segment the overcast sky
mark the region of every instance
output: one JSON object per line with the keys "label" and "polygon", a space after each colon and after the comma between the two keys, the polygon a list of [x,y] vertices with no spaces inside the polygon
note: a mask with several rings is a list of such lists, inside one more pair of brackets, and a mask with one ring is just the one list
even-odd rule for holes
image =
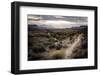
{"label": "overcast sky", "polygon": [[55,28],[64,28],[77,27],[81,25],[87,25],[88,23],[88,18],[86,17],[72,16],[65,16],[51,15],[30,15],[26,16],[28,17],[28,24],[32,24],[30,25],[35,24],[42,27]]}

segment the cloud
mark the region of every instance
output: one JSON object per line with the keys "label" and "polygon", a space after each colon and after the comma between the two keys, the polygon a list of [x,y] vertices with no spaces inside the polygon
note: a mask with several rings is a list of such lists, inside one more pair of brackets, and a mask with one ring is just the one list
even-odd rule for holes
{"label": "cloud", "polygon": [[60,16],[46,15],[29,15],[28,18],[28,24],[31,24],[29,25],[35,24],[41,27],[52,28],[60,28],[58,29],[67,28],[76,27],[82,25],[87,25],[87,17],[79,17],[65,16]]}
{"label": "cloud", "polygon": [[38,21],[30,21],[29,24],[33,25],[31,24],[35,24],[41,27],[52,28],[57,28],[61,29],[66,28],[76,27],[82,25],[86,25],[86,23],[85,22],[81,23],[83,22],[80,23],[67,21],[61,20],[42,20]]}
{"label": "cloud", "polygon": [[75,23],[67,21],[59,20],[55,21],[51,20],[49,20],[44,23],[44,24],[48,25],[49,28],[50,26],[54,28],[66,28],[67,27],[68,29],[69,25],[73,24]]}

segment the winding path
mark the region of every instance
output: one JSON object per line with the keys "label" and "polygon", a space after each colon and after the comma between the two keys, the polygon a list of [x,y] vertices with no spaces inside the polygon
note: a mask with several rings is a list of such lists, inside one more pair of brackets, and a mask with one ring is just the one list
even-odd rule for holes
{"label": "winding path", "polygon": [[66,59],[70,58],[70,57],[75,49],[77,47],[78,47],[81,42],[82,36],[82,34],[79,34],[78,36],[71,45],[71,46],[68,47],[65,51],[65,57]]}

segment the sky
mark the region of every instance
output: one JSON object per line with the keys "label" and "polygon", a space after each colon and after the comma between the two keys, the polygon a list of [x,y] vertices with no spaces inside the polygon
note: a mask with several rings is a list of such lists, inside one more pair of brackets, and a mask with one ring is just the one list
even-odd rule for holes
{"label": "sky", "polygon": [[51,28],[57,28],[61,29],[65,28],[78,27],[81,25],[87,25],[88,23],[88,17],[72,16],[62,16],[58,15],[60,16],[56,15],[34,15],[30,14],[27,16],[28,20],[28,24],[30,25],[34,25],[34,24],[42,27]]}

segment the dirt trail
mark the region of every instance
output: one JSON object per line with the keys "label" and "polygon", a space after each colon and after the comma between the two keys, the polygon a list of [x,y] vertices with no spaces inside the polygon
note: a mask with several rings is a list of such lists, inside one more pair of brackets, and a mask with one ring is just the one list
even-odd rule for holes
{"label": "dirt trail", "polygon": [[82,36],[82,34],[79,34],[76,38],[75,40],[74,38],[74,42],[65,50],[65,58],[68,58],[66,59],[71,58],[71,56],[73,52],[75,49],[76,48],[78,47],[81,42]]}

